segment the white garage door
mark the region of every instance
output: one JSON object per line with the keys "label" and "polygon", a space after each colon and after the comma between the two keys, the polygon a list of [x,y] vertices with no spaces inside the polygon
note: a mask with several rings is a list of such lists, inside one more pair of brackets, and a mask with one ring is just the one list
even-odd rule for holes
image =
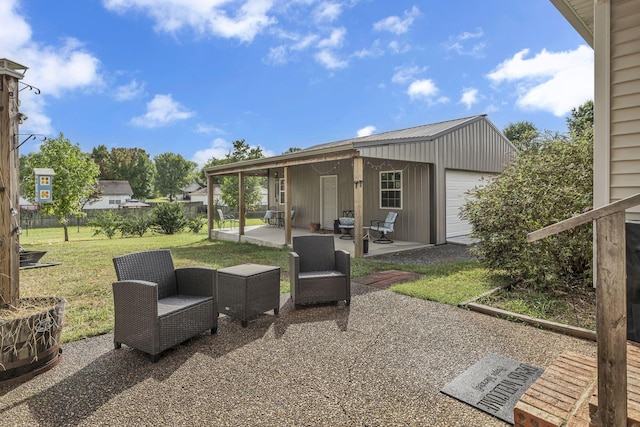
{"label": "white garage door", "polygon": [[469,190],[481,184],[482,177],[488,178],[493,174],[463,171],[447,170],[445,178],[446,180],[446,237],[448,238],[470,234],[472,230],[471,224],[460,218],[460,208],[465,204],[465,193]]}

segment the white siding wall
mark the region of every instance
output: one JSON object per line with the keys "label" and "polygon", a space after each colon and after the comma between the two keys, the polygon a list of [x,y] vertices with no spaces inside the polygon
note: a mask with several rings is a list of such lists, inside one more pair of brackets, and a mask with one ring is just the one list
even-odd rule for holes
{"label": "white siding wall", "polygon": [[[640,1],[630,1],[628,2],[612,2],[611,25],[611,113],[610,121],[611,133],[610,182],[610,200],[615,201],[635,194],[640,192]],[[634,219],[640,219],[640,207],[630,209],[630,217]]]}

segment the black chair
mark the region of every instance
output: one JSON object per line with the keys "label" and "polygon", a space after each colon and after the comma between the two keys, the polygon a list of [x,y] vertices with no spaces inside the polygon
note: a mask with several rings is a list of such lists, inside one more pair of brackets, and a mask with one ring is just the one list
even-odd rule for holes
{"label": "black chair", "polygon": [[293,252],[290,252],[290,275],[291,295],[295,307],[301,304],[328,302],[345,300],[346,305],[350,305],[350,253],[343,250],[335,250],[333,235],[310,235],[306,236],[293,237]]}
{"label": "black chair", "polygon": [[187,267],[175,269],[170,250],[143,251],[112,258],[118,281],[113,283],[114,309],[114,345],[117,350],[123,344],[150,354],[153,362],[158,362],[161,352],[207,330],[216,333],[218,324],[218,311],[216,299],[216,269],[205,267]]}

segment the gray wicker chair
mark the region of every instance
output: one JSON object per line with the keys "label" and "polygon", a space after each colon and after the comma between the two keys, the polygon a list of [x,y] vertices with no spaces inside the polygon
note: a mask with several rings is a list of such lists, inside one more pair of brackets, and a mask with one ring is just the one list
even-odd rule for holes
{"label": "gray wicker chair", "polygon": [[188,267],[175,269],[170,250],[154,250],[127,254],[113,259],[118,281],[113,283],[114,308],[115,321],[114,330],[114,345],[117,350],[123,344],[150,354],[152,362],[157,362],[163,351],[207,330],[213,334],[217,333],[218,311],[216,299],[216,270],[208,267]]}
{"label": "gray wicker chair", "polygon": [[307,236],[293,237],[293,250],[290,254],[290,274],[291,296],[295,307],[301,304],[339,301],[345,299],[346,305],[350,305],[350,254],[343,250],[335,250],[333,235],[320,235],[318,236]]}

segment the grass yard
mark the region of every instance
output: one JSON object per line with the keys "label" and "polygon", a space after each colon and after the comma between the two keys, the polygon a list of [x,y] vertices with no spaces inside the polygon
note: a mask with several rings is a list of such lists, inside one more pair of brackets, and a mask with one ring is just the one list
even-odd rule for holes
{"label": "grass yard", "polygon": [[[289,280],[288,249],[208,240],[206,230],[197,234],[185,232],[173,235],[149,234],[140,238],[136,237],[107,239],[103,236],[94,236],[91,227],[69,227],[69,242],[63,242],[63,228],[32,229],[21,236],[21,244],[27,249],[48,251],[41,262],[62,262],[59,266],[22,270],[20,274],[21,297],[53,296],[64,297],[67,301],[62,341],[67,342],[112,331],[113,325],[113,307],[111,283],[116,280],[112,257],[137,251],[166,248],[171,249],[175,266],[203,265],[220,268],[248,262],[280,266],[281,270],[281,292],[289,292]],[[393,287],[394,291],[417,297],[455,305],[495,287],[497,278],[490,275],[476,262],[458,262],[435,266],[403,265],[377,261],[372,259],[352,259],[352,278],[380,271],[392,269],[412,271],[425,275],[421,280]]]}

